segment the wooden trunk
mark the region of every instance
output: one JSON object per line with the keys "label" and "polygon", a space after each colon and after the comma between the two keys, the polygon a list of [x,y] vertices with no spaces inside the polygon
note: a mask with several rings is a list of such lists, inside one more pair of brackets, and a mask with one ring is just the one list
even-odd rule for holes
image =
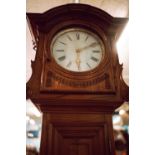
{"label": "wooden trunk", "polygon": [[114,146],[113,135],[112,118],[111,120],[112,115],[111,114],[107,114],[96,112],[94,113],[90,111],[91,112],[84,113],[86,112],[80,113],[75,110],[71,111],[73,112],[68,113],[64,112],[56,113],[51,113],[47,112],[43,113],[43,120],[42,137],[40,153],[42,155],[114,155]]}

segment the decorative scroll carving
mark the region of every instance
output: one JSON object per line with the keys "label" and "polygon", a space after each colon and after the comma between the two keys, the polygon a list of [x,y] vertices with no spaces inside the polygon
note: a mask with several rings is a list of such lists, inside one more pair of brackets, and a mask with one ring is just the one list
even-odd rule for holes
{"label": "decorative scroll carving", "polygon": [[67,85],[73,87],[85,87],[97,84],[97,83],[101,83],[100,82],[105,80],[106,82],[106,88],[111,88],[110,83],[109,76],[110,75],[106,73],[97,78],[88,80],[78,81],[80,80],[70,79],[66,78],[61,76],[57,74],[53,74],[52,72],[48,71],[46,81],[46,86],[49,87],[51,86],[51,83],[52,79],[57,81],[61,84]]}
{"label": "decorative scroll carving", "polygon": [[37,51],[37,45],[36,41],[32,40],[33,48],[33,50]]}

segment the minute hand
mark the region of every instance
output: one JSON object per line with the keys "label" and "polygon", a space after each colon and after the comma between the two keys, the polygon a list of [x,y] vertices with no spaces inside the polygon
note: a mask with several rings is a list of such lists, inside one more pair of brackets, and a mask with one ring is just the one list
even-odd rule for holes
{"label": "minute hand", "polygon": [[82,48],[78,49],[79,53],[80,52],[91,47],[94,47],[98,45],[100,43],[95,42],[91,44]]}

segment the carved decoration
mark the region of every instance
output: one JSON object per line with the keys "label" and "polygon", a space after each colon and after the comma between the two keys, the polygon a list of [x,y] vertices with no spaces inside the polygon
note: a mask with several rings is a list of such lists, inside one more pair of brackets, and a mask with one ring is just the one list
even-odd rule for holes
{"label": "carved decoration", "polygon": [[33,50],[37,51],[37,43],[33,40],[32,39],[33,49]]}
{"label": "carved decoration", "polygon": [[92,85],[96,85],[96,84],[101,82],[102,81],[106,80],[106,87],[110,88],[110,86],[109,75],[106,73],[99,77],[92,80],[79,81],[77,80],[72,79],[68,79],[64,77],[60,76],[56,74],[52,74],[52,73],[53,72],[48,72],[48,74],[50,73],[50,75],[48,75],[47,74],[46,83],[48,83],[48,86],[52,86],[49,84],[49,81],[55,80],[59,82],[60,83],[65,84],[63,85],[68,85],[74,87],[86,87]]}
{"label": "carved decoration", "polygon": [[[70,154],[73,155],[75,150],[77,150],[80,146],[80,153],[75,155],[113,155],[115,154],[112,124],[112,114],[116,108],[118,108],[124,101],[128,100],[128,87],[123,80],[122,75],[122,65],[119,63],[116,48],[116,42],[120,35],[128,19],[124,18],[114,18],[102,10],[96,8],[88,5],[80,4],[69,4],[67,5],[57,7],[43,13],[27,13],[27,15],[36,43],[34,47],[36,50],[36,54],[35,61],[32,61],[32,75],[26,86],[27,90],[27,98],[30,98],[35,105],[43,112],[43,122],[40,155],[66,155]],[[90,71],[80,73],[68,71],[57,65],[51,55],[50,46],[51,41],[57,32],[70,27],[78,27],[87,29],[98,35],[105,45],[105,57],[98,67]]]}
{"label": "carved decoration", "polygon": [[[35,39],[34,48],[36,50],[36,58],[34,63],[32,64],[33,68],[32,77],[27,85],[32,92],[36,93],[40,93],[47,90],[55,90],[64,91],[72,88],[73,90],[80,89],[87,92],[90,88],[92,92],[103,91],[111,91],[115,92],[120,91],[118,84],[121,78],[115,76],[122,74],[115,70],[115,68],[119,68],[118,56],[114,54],[117,53],[115,48],[115,44],[127,20],[127,19],[114,18],[105,12],[101,10],[91,7],[88,5],[78,4],[80,5],[72,4],[67,5],[52,9],[44,13],[45,14],[31,13],[27,14],[32,31]],[[51,56],[50,45],[52,39],[56,33],[63,29],[73,27],[82,27],[91,31],[98,34],[105,45],[106,53],[104,61],[95,69],[89,72],[77,74],[63,69],[59,66],[56,63]],[[37,86],[31,83],[35,83],[37,80]],[[47,74],[51,71],[51,75]]]}

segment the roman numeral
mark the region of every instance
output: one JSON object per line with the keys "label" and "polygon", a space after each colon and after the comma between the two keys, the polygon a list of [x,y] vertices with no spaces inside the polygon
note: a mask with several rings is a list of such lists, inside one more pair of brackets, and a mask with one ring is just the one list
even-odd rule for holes
{"label": "roman numeral", "polygon": [[68,34],[67,37],[71,42],[72,40],[72,39]]}
{"label": "roman numeral", "polygon": [[66,67],[70,67],[72,63],[71,60],[67,65]]}
{"label": "roman numeral", "polygon": [[66,57],[67,56],[62,56],[58,58],[60,60],[58,61],[63,61]]}
{"label": "roman numeral", "polygon": [[55,51],[60,52],[64,52],[64,50],[62,49],[59,50],[59,49]]}
{"label": "roman numeral", "polygon": [[99,43],[95,42],[91,44],[90,47],[94,47],[98,45],[98,44]]}
{"label": "roman numeral", "polygon": [[98,50],[93,50],[93,53],[100,53],[100,51]]}
{"label": "roman numeral", "polygon": [[98,59],[94,57],[91,57],[92,60],[96,62],[98,61]]}
{"label": "roman numeral", "polygon": [[90,67],[89,63],[86,63],[89,68],[91,69],[91,65]]}
{"label": "roman numeral", "polygon": [[76,33],[76,37],[78,41],[80,38],[80,37],[79,33]]}
{"label": "roman numeral", "polygon": [[59,41],[61,44],[66,45],[66,43]]}

